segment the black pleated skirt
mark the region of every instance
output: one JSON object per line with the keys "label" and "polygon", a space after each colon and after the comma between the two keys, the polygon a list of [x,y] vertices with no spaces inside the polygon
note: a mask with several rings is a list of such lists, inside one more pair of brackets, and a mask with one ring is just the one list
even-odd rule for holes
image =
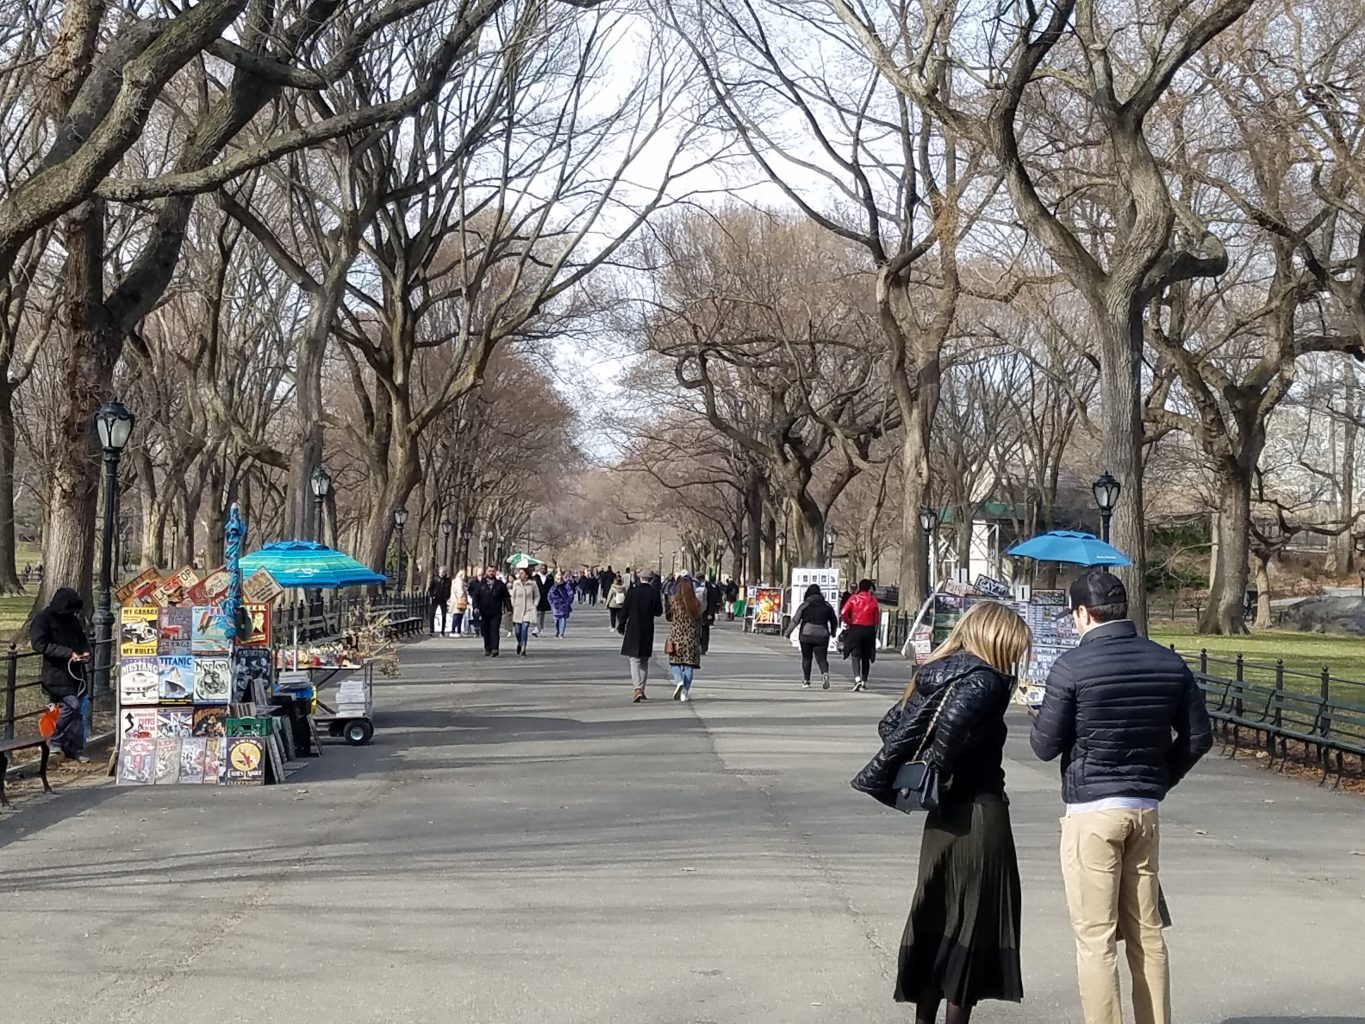
{"label": "black pleated skirt", "polygon": [[966,1008],[986,1000],[1021,1002],[1023,995],[1019,947],[1021,888],[1007,802],[1000,796],[982,796],[972,802],[952,803],[927,817],[918,868],[918,885],[901,944],[895,1001],[918,1002],[938,996]]}

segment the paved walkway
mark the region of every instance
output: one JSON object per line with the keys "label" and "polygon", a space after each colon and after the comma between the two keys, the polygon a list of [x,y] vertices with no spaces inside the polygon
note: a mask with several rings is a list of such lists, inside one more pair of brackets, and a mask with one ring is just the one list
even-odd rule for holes
{"label": "paved walkway", "polygon": [[[793,685],[795,657],[775,641],[719,631],[690,705],[673,704],[661,679],[647,705],[631,706],[624,664],[596,610],[574,614],[572,639],[538,641],[527,660],[479,658],[474,642],[435,639],[405,648],[403,677],[379,681],[376,741],[367,749],[335,746],[285,786],[251,789],[87,789],[25,806],[0,821],[0,1021],[28,1024],[183,1024],[201,1021],[510,1024],[870,1024],[910,1021],[909,1009],[890,1003],[891,972],[914,878],[919,824],[852,792],[846,782],[875,748],[874,727],[905,664],[892,657],[878,663],[882,693],[805,692]],[[1172,796],[1165,811],[1164,882],[1172,905],[1177,1024],[1365,1024],[1365,802],[1214,757]],[[1025,892],[1025,1004],[982,1007],[981,1023],[1080,1024],[1056,853],[1058,800],[1055,770],[1030,759],[1021,718],[1015,720],[1008,769]]]}

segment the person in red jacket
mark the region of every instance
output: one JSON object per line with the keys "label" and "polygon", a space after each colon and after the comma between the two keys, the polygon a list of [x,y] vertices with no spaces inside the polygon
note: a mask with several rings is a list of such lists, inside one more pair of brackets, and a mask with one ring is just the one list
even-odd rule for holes
{"label": "person in red jacket", "polygon": [[854,676],[853,691],[864,691],[876,653],[878,628],[880,624],[880,606],[872,592],[872,580],[862,578],[855,593],[850,596],[841,609],[840,617],[845,626],[842,648],[844,657],[852,660]]}

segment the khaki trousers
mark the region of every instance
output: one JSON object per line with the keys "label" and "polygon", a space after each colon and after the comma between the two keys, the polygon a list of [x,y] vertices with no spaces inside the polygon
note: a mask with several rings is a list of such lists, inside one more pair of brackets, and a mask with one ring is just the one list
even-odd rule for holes
{"label": "khaki trousers", "polygon": [[1061,861],[1071,921],[1076,942],[1079,989],[1086,1024],[1123,1024],[1116,944],[1123,937],[1132,980],[1135,1024],[1171,1024],[1168,958],[1159,912],[1159,818],[1156,810],[1104,810],[1070,815],[1062,819]]}

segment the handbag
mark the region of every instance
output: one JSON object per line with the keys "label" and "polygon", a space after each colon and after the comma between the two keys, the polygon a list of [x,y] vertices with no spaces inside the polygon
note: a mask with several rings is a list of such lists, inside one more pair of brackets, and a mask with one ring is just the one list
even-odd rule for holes
{"label": "handbag", "polygon": [[923,759],[933,741],[939,718],[959,680],[954,678],[945,689],[926,731],[918,752],[913,758],[900,766],[893,782],[895,797],[892,806],[904,813],[911,814],[921,811],[934,811],[940,806],[940,773],[938,768]]}

